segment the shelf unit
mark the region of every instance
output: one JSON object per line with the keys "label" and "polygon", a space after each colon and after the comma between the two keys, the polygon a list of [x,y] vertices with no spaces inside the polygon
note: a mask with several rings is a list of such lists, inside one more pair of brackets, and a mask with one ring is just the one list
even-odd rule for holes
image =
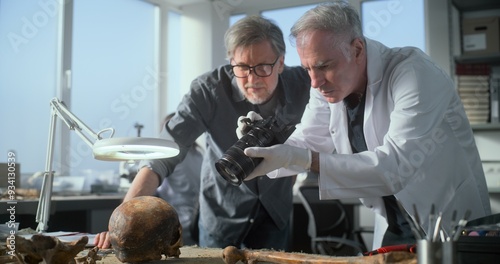
{"label": "shelf unit", "polygon": [[452,0],[452,4],[461,12],[466,11],[480,11],[490,9],[496,9],[500,8],[500,1],[496,0]]}
{"label": "shelf unit", "polygon": [[458,63],[486,63],[492,65],[500,65],[500,53],[494,53],[496,54],[486,55],[467,55],[455,56],[455,62]]}
{"label": "shelf unit", "polygon": [[[462,51],[462,45],[461,28],[462,14],[466,12],[480,13],[483,12],[491,12],[491,10],[500,10],[500,0],[450,0],[451,6],[453,6],[457,9],[459,14],[458,19],[459,30],[458,34],[460,41],[460,54]],[[500,67],[500,52],[486,55],[453,55],[453,49],[451,52],[453,61],[452,65],[455,67],[456,63],[465,64],[488,64],[492,67]],[[475,131],[500,131],[500,123],[486,123],[482,124],[473,124],[471,128]],[[450,38],[453,42],[453,37]]]}
{"label": "shelf unit", "polygon": [[484,124],[472,124],[471,126],[474,131],[489,131],[500,130],[500,123],[486,123]]}

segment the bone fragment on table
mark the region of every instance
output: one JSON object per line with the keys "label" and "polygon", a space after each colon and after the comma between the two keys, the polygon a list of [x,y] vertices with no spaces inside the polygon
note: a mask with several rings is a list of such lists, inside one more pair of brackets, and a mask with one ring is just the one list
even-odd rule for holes
{"label": "bone fragment on table", "polygon": [[76,264],[96,264],[97,262],[97,260],[101,260],[102,258],[102,257],[98,255],[99,248],[97,247],[95,247],[87,251],[86,255],[74,257]]}
{"label": "bone fragment on table", "polygon": [[[82,236],[79,240],[67,243],[60,241],[57,237],[46,236],[39,234],[31,236],[31,239],[26,239],[19,236],[15,236],[15,254],[24,262],[19,262],[17,263],[37,264],[43,261],[46,263],[55,264],[63,264],[74,263],[75,256],[84,249],[88,241],[88,236]],[[9,243],[8,239],[7,243]]]}
{"label": "bone fragment on table", "polygon": [[252,250],[238,249],[233,246],[228,246],[223,251],[222,258],[226,264],[236,264],[239,260],[246,264],[254,264],[262,262],[281,264],[341,264],[380,264],[390,263],[407,264],[416,264],[417,260],[415,254],[407,252],[389,252],[391,253],[362,257],[364,256],[346,257],[337,257],[299,253],[292,253],[267,250]]}

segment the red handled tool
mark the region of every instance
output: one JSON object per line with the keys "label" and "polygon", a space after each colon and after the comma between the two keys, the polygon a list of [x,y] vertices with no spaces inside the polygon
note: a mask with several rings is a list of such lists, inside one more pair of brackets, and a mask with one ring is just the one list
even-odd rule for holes
{"label": "red handled tool", "polygon": [[382,247],[375,250],[363,253],[364,256],[371,256],[373,255],[386,253],[396,251],[404,251],[414,253],[416,253],[416,245],[414,244],[402,244],[400,245],[394,245]]}

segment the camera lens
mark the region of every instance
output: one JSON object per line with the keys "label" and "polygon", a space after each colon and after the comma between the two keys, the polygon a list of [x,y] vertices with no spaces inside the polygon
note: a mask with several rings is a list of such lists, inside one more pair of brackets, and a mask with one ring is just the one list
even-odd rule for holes
{"label": "camera lens", "polygon": [[227,150],[223,157],[216,162],[215,166],[220,175],[233,185],[239,186],[242,182],[255,168],[262,160],[262,158],[252,158],[245,155],[243,151],[248,147],[258,146],[260,147],[269,145],[274,137],[272,131],[256,127],[255,127]]}
{"label": "camera lens", "polygon": [[227,181],[234,185],[239,186],[242,182],[255,167],[259,164],[262,159],[260,158],[253,158],[247,157],[242,151],[239,157],[245,156],[244,160],[240,159],[238,162],[233,159],[234,152],[232,157],[230,154],[224,156],[215,164],[216,168],[220,175],[224,177],[226,181]]}

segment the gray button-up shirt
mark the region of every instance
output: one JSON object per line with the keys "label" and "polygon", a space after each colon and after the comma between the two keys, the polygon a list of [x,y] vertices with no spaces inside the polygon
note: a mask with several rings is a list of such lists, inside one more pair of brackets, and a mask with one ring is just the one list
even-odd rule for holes
{"label": "gray button-up shirt", "polygon": [[[239,186],[234,186],[225,181],[219,174],[214,165],[222,156],[238,139],[235,132],[238,118],[246,115],[250,110],[260,112],[258,107],[248,102],[241,93],[229,65],[225,65],[198,77],[192,83],[189,91],[183,98],[178,107],[175,115],[166,126],[164,136],[171,136],[180,147],[180,155],[168,159],[149,161],[149,166],[162,177],[170,175],[174,168],[184,157],[187,150],[199,136],[205,133],[206,143],[201,172],[200,221],[203,226],[211,235],[237,243],[241,242],[246,234],[256,206],[260,203],[267,211],[279,229],[285,228],[289,220],[292,208],[292,177],[287,177],[280,179],[270,179],[266,177],[260,177],[243,183]],[[309,98],[310,80],[306,71],[299,67],[286,67],[279,79],[278,86],[276,90],[278,98],[275,109],[275,114],[284,114],[292,119],[293,123],[299,122]]]}

